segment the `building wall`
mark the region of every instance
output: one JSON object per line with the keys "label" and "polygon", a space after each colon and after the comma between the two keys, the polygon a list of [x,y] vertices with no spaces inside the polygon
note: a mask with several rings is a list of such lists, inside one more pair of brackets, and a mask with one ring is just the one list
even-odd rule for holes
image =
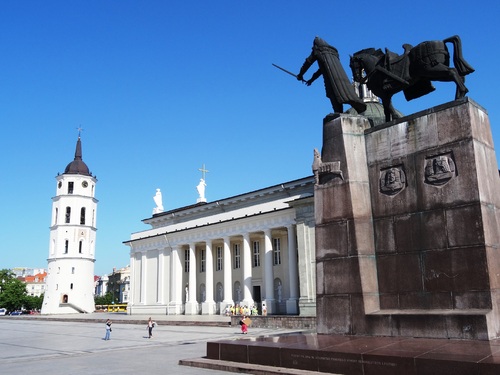
{"label": "building wall", "polygon": [[[144,222],[152,225],[153,229],[133,234],[131,241],[126,242],[131,248],[131,292],[128,313],[169,313],[204,314],[223,313],[227,305],[239,303],[248,306],[252,306],[257,298],[259,309],[261,301],[266,302],[268,313],[279,314],[300,314],[299,300],[315,303],[314,264],[309,256],[315,251],[304,247],[314,246],[314,221],[301,219],[297,224],[297,208],[291,203],[312,196],[313,178],[308,178],[208,204],[201,204],[156,215]],[[260,266],[255,267],[253,263],[253,242],[259,243]],[[223,269],[217,270],[217,247],[223,250]],[[312,199],[296,205],[301,211],[308,212],[306,207],[314,205]],[[275,264],[275,247],[277,240],[280,246],[280,264]],[[207,250],[210,246],[212,251],[212,267],[207,268]],[[201,273],[201,253],[205,251],[205,271]],[[239,267],[235,267],[235,249],[239,248]],[[304,280],[299,280],[299,275],[308,275]],[[300,286],[304,282],[312,285]],[[225,251],[227,245],[230,251]]]}

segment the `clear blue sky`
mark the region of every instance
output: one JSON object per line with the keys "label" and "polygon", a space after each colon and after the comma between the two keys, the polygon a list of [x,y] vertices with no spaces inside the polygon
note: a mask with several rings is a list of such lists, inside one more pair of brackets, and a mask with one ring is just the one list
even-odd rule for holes
{"label": "clear blue sky", "polygon": [[[82,126],[83,159],[97,178],[96,196],[98,200],[95,274],[103,274],[129,264],[129,248],[122,244],[132,233],[150,228],[140,221],[152,215],[154,189],[161,188],[165,210],[195,204],[197,197],[196,186],[202,174],[198,170],[204,164],[208,168],[206,198],[212,201],[311,175],[313,148],[321,148],[322,118],[332,110],[321,80],[308,87],[270,65],[274,62],[296,73],[310,52],[314,36],[320,36],[338,49],[346,72],[350,54],[367,47],[388,48],[400,54],[402,43],[416,44],[426,40],[443,39],[458,33],[462,39],[464,57],[477,71],[467,77],[468,96],[488,110],[496,146],[500,144],[498,20],[500,3],[496,0],[470,2],[442,1],[339,2],[330,0],[217,1],[106,0],[42,1],[5,0],[0,3],[0,121],[3,134],[0,138],[0,162],[2,177],[0,268],[47,266],[52,197],[56,194],[55,176],[73,159],[78,127]],[[395,106],[406,115],[455,99],[453,83],[436,83],[437,91],[423,98],[407,103],[401,93],[394,97]]]}

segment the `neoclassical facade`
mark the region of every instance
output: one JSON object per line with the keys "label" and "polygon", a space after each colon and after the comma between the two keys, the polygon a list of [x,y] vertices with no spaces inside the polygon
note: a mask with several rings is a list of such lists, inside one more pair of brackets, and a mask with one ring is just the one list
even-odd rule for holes
{"label": "neoclassical facade", "polygon": [[128,314],[222,314],[228,305],[256,306],[261,313],[263,308],[270,314],[315,315],[316,311],[315,265],[314,178],[308,177],[213,202],[199,202],[194,205],[154,214],[143,222],[152,228],[148,230],[132,234],[130,240],[124,242],[130,249],[130,290]]}

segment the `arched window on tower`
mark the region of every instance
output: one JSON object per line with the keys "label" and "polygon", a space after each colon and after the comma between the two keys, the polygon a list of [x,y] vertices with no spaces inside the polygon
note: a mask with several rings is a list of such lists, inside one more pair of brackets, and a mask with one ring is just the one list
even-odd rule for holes
{"label": "arched window on tower", "polygon": [[79,253],[82,254],[83,242],[81,239],[79,242]]}
{"label": "arched window on tower", "polygon": [[74,184],[74,182],[68,182],[68,194],[73,194]]}
{"label": "arched window on tower", "polygon": [[55,216],[54,225],[57,225],[58,221],[58,208],[55,208]]}
{"label": "arched window on tower", "polygon": [[81,210],[80,219],[80,223],[81,225],[85,225],[85,214],[86,210],[85,207],[82,207]]}
{"label": "arched window on tower", "polygon": [[69,249],[69,241],[67,240],[65,240],[65,249],[64,253],[67,254]]}
{"label": "arched window on tower", "polygon": [[68,223],[69,225],[70,221],[71,211],[71,207],[67,206],[69,207],[66,207],[66,212],[65,223]]}

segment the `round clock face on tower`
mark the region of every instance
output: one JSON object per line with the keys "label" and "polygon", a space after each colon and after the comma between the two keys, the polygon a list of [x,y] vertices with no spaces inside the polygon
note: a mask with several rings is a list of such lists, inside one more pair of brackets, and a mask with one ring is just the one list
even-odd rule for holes
{"label": "round clock face on tower", "polygon": [[85,189],[88,185],[88,182],[87,181],[83,181],[82,184],[82,185]]}

